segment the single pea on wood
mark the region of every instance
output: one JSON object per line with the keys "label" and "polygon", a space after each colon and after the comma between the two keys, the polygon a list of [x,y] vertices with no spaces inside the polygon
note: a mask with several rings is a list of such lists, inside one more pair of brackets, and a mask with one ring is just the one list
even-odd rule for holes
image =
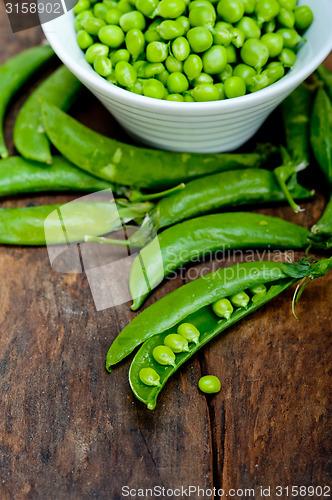
{"label": "single pea on wood", "polygon": [[221,383],[219,379],[215,376],[211,375],[207,375],[202,377],[201,377],[198,384],[199,389],[204,393],[210,394],[214,394],[220,392],[221,388]]}

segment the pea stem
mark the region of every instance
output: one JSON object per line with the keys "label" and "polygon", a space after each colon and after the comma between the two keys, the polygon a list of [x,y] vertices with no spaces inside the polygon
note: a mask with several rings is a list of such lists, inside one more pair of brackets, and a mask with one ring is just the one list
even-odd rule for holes
{"label": "pea stem", "polygon": [[140,191],[136,190],[132,190],[130,194],[129,200],[132,201],[147,201],[155,199],[157,199],[168,196],[177,192],[182,191],[186,187],[185,183],[182,183],[174,187],[161,192],[145,194]]}

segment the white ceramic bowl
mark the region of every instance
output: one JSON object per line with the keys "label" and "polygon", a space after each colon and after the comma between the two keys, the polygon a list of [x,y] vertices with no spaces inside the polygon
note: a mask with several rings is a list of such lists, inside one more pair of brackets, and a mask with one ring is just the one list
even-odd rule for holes
{"label": "white ceramic bowl", "polygon": [[195,152],[217,152],[232,151],[246,142],[258,129],[273,110],[303,81],[322,63],[332,49],[332,0],[300,0],[299,5],[309,5],[314,13],[315,21],[306,34],[307,43],[303,44],[298,54],[296,64],[283,79],[269,87],[256,93],[228,100],[204,103],[181,103],[154,99],[134,94],[111,84],[97,74],[85,60],[83,53],[76,43],[73,12],[68,12],[64,15],[43,25],[44,33],[56,53],[63,62],[77,77],[104,105],[129,134],[135,139],[157,148],[176,151]]}

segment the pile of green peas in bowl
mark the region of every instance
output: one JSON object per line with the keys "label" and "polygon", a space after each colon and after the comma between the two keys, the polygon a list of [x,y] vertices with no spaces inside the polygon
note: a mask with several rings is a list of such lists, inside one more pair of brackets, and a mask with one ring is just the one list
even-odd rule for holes
{"label": "pile of green peas in bowl", "polygon": [[111,83],[129,91],[152,98],[181,102],[206,102],[239,97],[266,88],[282,78],[287,70],[294,65],[299,44],[305,41],[303,35],[313,22],[313,14],[309,6],[297,6],[297,0],[85,0],[78,0],[74,10],[78,45],[85,53],[86,61],[91,64],[97,73]]}

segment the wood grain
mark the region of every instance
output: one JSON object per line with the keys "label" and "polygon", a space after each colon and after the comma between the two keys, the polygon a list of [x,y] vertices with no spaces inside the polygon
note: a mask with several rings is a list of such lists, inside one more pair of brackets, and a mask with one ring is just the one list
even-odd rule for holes
{"label": "wood grain", "polygon": [[[96,313],[85,274],[59,274],[50,267],[46,248],[12,248],[1,246],[0,251],[0,332],[1,336],[0,353],[0,500],[15,499],[120,499],[122,486],[127,485],[133,488],[152,488],[155,484],[167,488],[195,485],[204,488],[247,488],[260,486],[315,485],[328,483],[330,453],[328,414],[331,318],[332,308],[332,276],[316,281],[306,292],[298,308],[300,324],[293,319],[290,309],[291,290],[236,326],[197,355],[170,382],[161,395],[156,411],[150,412],[133,397],[127,381],[128,361],[108,375],[104,368],[105,355],[112,340],[134,316],[127,304]],[[78,104],[73,111],[74,116],[99,131],[128,140],[104,108],[88,93],[84,100],[84,109]],[[40,42],[43,37],[39,28],[13,35],[0,2],[0,62],[23,49]],[[321,215],[327,195],[322,192],[303,214],[295,216],[288,207],[267,208],[259,212],[280,216],[309,227]],[[7,198],[0,206],[11,206],[71,201],[73,195],[62,194]],[[197,382],[202,373],[213,373],[221,378],[223,390],[216,396],[207,398],[197,390]],[[6,119],[6,138],[12,152],[12,127],[17,110],[37,81],[23,89],[13,102]],[[163,283],[148,300],[145,307],[193,277],[191,270],[187,269],[183,276]],[[229,260],[199,264],[196,270],[231,264]],[[245,493],[235,498],[247,499]],[[205,498],[218,498],[208,494]]]}

